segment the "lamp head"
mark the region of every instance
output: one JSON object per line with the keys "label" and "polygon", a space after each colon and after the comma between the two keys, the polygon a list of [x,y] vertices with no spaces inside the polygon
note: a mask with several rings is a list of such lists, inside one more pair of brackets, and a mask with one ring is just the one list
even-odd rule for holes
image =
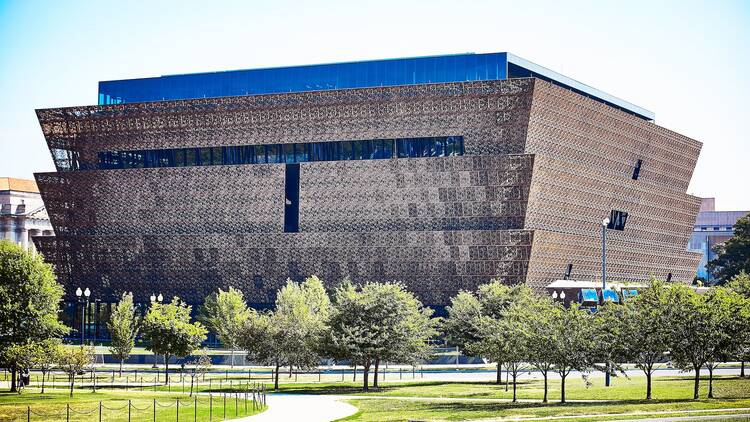
{"label": "lamp head", "polygon": [[154,302],[156,300],[156,296],[153,294],[151,294],[150,299],[151,302]]}
{"label": "lamp head", "polygon": [[78,287],[75,292],[75,293],[77,297],[81,297],[82,293],[82,291],[80,287]]}
{"label": "lamp head", "polygon": [[558,297],[558,293],[555,291],[553,291],[552,296],[553,299],[557,299]]}
{"label": "lamp head", "polygon": [[609,225],[610,221],[611,220],[607,217],[602,220],[602,226],[606,227],[607,226]]}
{"label": "lamp head", "polygon": [[162,302],[163,301],[163,297],[161,293],[157,296],[159,297],[157,298],[159,302]]}
{"label": "lamp head", "polygon": [[560,299],[563,299],[564,301],[565,297],[566,296],[564,291],[563,290],[560,294]]}
{"label": "lamp head", "polygon": [[89,298],[91,294],[91,292],[89,288],[87,287],[84,291],[84,296],[87,298]]}

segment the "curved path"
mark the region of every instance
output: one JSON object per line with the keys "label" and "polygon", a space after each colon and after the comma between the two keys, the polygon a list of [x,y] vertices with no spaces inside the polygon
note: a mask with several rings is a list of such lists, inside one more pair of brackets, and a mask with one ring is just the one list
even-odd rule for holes
{"label": "curved path", "polygon": [[343,401],[338,397],[322,395],[273,394],[267,394],[268,409],[260,414],[236,420],[235,421],[248,422],[287,421],[326,422],[346,417],[357,412],[357,408]]}

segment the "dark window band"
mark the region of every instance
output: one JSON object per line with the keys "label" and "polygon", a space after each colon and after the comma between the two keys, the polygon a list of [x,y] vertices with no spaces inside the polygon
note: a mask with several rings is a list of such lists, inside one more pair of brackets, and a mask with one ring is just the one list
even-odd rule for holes
{"label": "dark window band", "polygon": [[98,169],[115,169],[225,165],[283,163],[295,163],[317,161],[362,160],[400,158],[460,156],[464,154],[463,136],[438,137],[408,138],[286,144],[253,145],[147,150],[98,152]]}

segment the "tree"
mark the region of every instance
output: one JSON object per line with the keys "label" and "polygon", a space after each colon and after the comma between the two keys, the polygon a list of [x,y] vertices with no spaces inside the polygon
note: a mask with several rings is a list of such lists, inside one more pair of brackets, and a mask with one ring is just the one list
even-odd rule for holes
{"label": "tree", "polygon": [[553,303],[549,297],[545,296],[538,296],[536,301],[530,305],[529,312],[535,316],[528,323],[528,355],[527,357],[529,364],[542,373],[544,382],[543,404],[548,402],[548,374],[553,369],[552,362],[552,357],[549,346],[558,334],[554,331],[558,328],[554,323],[557,317],[555,314],[562,309]]}
{"label": "tree", "polygon": [[518,300],[509,306],[503,313],[503,317],[500,321],[491,323],[488,329],[492,333],[491,337],[500,337],[499,342],[504,344],[505,349],[504,353],[507,369],[512,378],[513,392],[513,402],[517,402],[517,379],[520,372],[525,369],[531,353],[531,336],[533,332],[530,328],[532,321],[538,316],[533,313],[532,300],[535,296],[528,290],[519,295]]}
{"label": "tree", "polygon": [[[4,350],[13,345],[22,345],[62,336],[69,330],[58,319],[58,308],[63,295],[63,289],[57,282],[51,266],[43,262],[41,254],[34,254],[9,241],[0,241],[0,356],[5,356]],[[16,374],[18,367],[7,362],[3,362],[11,371],[11,391],[16,391]]]}
{"label": "tree", "polygon": [[60,369],[68,375],[70,386],[70,397],[73,396],[75,376],[82,373],[84,369],[94,361],[95,351],[93,346],[83,346],[79,347],[75,347],[61,348],[58,357],[58,365]]}
{"label": "tree", "polygon": [[738,219],[733,228],[734,232],[733,237],[721,244],[716,245],[713,250],[717,254],[716,258],[708,263],[709,271],[723,284],[742,272],[750,273],[750,214]]}
{"label": "tree", "polygon": [[369,282],[358,288],[349,283],[344,283],[334,290],[333,312],[330,319],[331,335],[330,341],[332,354],[337,358],[349,359],[352,363],[363,367],[363,390],[369,390],[369,373],[373,365],[377,368],[381,360],[388,359],[399,361],[410,361],[425,355],[429,338],[436,333],[436,321],[429,319],[433,311],[425,307],[400,283],[381,283]]}
{"label": "tree", "polygon": [[721,317],[718,312],[714,313],[704,298],[689,287],[675,284],[668,289],[668,312],[671,330],[670,337],[670,349],[675,366],[684,371],[694,371],[694,390],[693,399],[699,399],[700,369],[714,359],[721,337],[717,332]]}
{"label": "tree", "polygon": [[224,291],[220,289],[215,293],[207,297],[203,305],[200,309],[198,319],[217,335],[220,342],[231,350],[231,359],[230,366],[234,367],[234,361],[235,351],[238,346],[242,334],[242,330],[247,320],[250,316],[250,311],[245,300],[242,292],[230,286],[228,291]]}
{"label": "tree", "polygon": [[605,386],[610,386],[610,376],[615,376],[618,372],[627,376],[622,366],[626,352],[623,339],[623,323],[622,319],[624,314],[623,306],[617,303],[605,302],[592,316],[593,357],[593,361],[598,363],[593,364],[593,368],[602,372],[605,374]]}
{"label": "tree", "polygon": [[319,362],[324,338],[328,331],[327,322],[330,309],[330,301],[322,283],[317,277],[311,276],[302,283],[296,283],[290,280],[277,294],[274,311],[259,313],[252,310],[242,329],[242,335],[238,343],[249,354],[247,358],[274,366],[274,389],[278,389],[279,379],[279,370],[282,365],[289,365],[291,370],[293,366],[302,367],[313,367]]}
{"label": "tree", "polygon": [[747,299],[732,290],[720,288],[713,288],[702,297],[709,319],[708,327],[713,338],[709,344],[710,350],[706,365],[709,372],[709,381],[708,398],[713,398],[713,374],[718,365],[742,354],[747,336],[748,326],[750,322],[750,306]]}
{"label": "tree", "polygon": [[553,369],[561,378],[561,403],[566,403],[565,389],[567,377],[573,369],[585,374],[592,365],[593,346],[592,341],[591,318],[586,311],[579,309],[578,304],[571,304],[568,308],[564,308],[560,305],[558,311],[553,313],[552,325],[554,336],[549,346],[550,352],[550,361],[553,365]]}
{"label": "tree", "polygon": [[646,394],[646,400],[652,399],[652,377],[657,365],[669,351],[671,330],[671,323],[667,311],[670,305],[667,289],[664,283],[653,278],[648,287],[639,291],[638,295],[627,300],[620,309],[624,314],[619,320],[622,332],[621,337],[625,360],[634,363],[637,368],[644,372],[647,381]]}
{"label": "tree", "polygon": [[170,303],[166,304],[152,302],[150,307],[143,321],[143,331],[146,338],[149,342],[147,349],[154,353],[163,355],[165,360],[165,383],[169,384],[169,360],[172,356],[179,357],[184,357],[192,353],[205,340],[207,332],[200,322],[190,323],[191,306],[181,302],[178,297],[174,297]]}
{"label": "tree", "polygon": [[31,366],[37,369],[42,373],[41,388],[41,393],[43,394],[45,390],[45,380],[48,375],[57,364],[61,351],[62,346],[60,339],[46,339],[38,343],[34,343],[38,349],[33,355]]}
{"label": "tree", "polygon": [[194,386],[198,377],[207,373],[212,365],[211,360],[207,353],[205,349],[201,349],[198,353],[196,353],[192,359],[186,362],[186,366],[190,367],[190,371],[189,374],[191,378],[190,391],[190,396],[192,397]]}
{"label": "tree", "polygon": [[501,280],[495,279],[489,283],[480,286],[476,295],[470,292],[463,291],[453,298],[448,309],[448,317],[444,325],[447,337],[461,347],[466,354],[484,356],[497,364],[496,375],[496,383],[501,384],[501,368],[506,361],[509,350],[504,338],[499,336],[492,330],[488,330],[488,326],[500,327],[503,315],[507,308],[530,294],[528,287],[523,285],[509,286],[504,284]]}
{"label": "tree", "polygon": [[[746,299],[750,300],[750,276],[746,271],[742,271],[730,280],[726,285],[728,289],[732,290],[742,296]],[[741,346],[736,357],[741,360],[741,371],[740,376],[745,378],[745,363],[750,355],[750,329],[743,331],[741,339]]]}
{"label": "tree", "polygon": [[132,293],[124,293],[121,299],[115,306],[111,313],[110,320],[106,323],[111,335],[111,345],[109,348],[110,354],[120,362],[119,371],[121,377],[123,363],[129,356],[135,345],[135,339],[138,333],[140,324],[140,320],[133,301],[133,297]]}

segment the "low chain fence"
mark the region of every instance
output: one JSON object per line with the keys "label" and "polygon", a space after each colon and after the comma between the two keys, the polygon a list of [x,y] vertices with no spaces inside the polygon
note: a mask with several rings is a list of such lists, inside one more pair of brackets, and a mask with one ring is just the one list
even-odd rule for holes
{"label": "low chain fence", "polygon": [[87,408],[83,405],[74,405],[70,403],[65,403],[58,412],[40,411],[31,406],[27,406],[25,419],[18,418],[14,420],[61,421],[71,422],[71,420],[104,421],[117,420],[130,422],[151,420],[155,422],[168,420],[181,421],[205,421],[222,420],[254,414],[266,408],[266,389],[264,385],[247,383],[244,389],[224,393],[196,394],[192,397],[178,398],[173,400],[159,399],[154,398],[149,402],[143,399],[128,399],[126,404],[116,406],[100,400],[97,406]]}
{"label": "low chain fence", "polygon": [[[252,382],[264,382],[273,383],[275,374],[273,369],[255,368],[257,369],[214,371],[193,376],[187,371],[183,372],[178,369],[169,375],[168,381],[163,372],[152,370],[125,370],[121,373],[117,370],[103,370],[99,369],[77,375],[74,381],[74,387],[80,389],[104,388],[149,391],[190,392],[191,384],[195,391],[219,391],[227,389],[232,390],[234,386]],[[356,380],[364,373],[361,367],[359,368],[321,368],[314,370],[295,370],[291,371],[282,369],[279,373],[279,382],[342,382]],[[424,378],[424,374],[435,371],[415,367],[402,367],[380,368],[378,376],[380,380],[404,380]],[[67,374],[53,371],[43,376],[41,372],[33,371],[30,376],[30,387],[41,387],[43,377],[46,388],[68,388],[71,380]],[[3,369],[3,380],[10,380],[9,370]],[[373,367],[369,373],[374,376]]]}

